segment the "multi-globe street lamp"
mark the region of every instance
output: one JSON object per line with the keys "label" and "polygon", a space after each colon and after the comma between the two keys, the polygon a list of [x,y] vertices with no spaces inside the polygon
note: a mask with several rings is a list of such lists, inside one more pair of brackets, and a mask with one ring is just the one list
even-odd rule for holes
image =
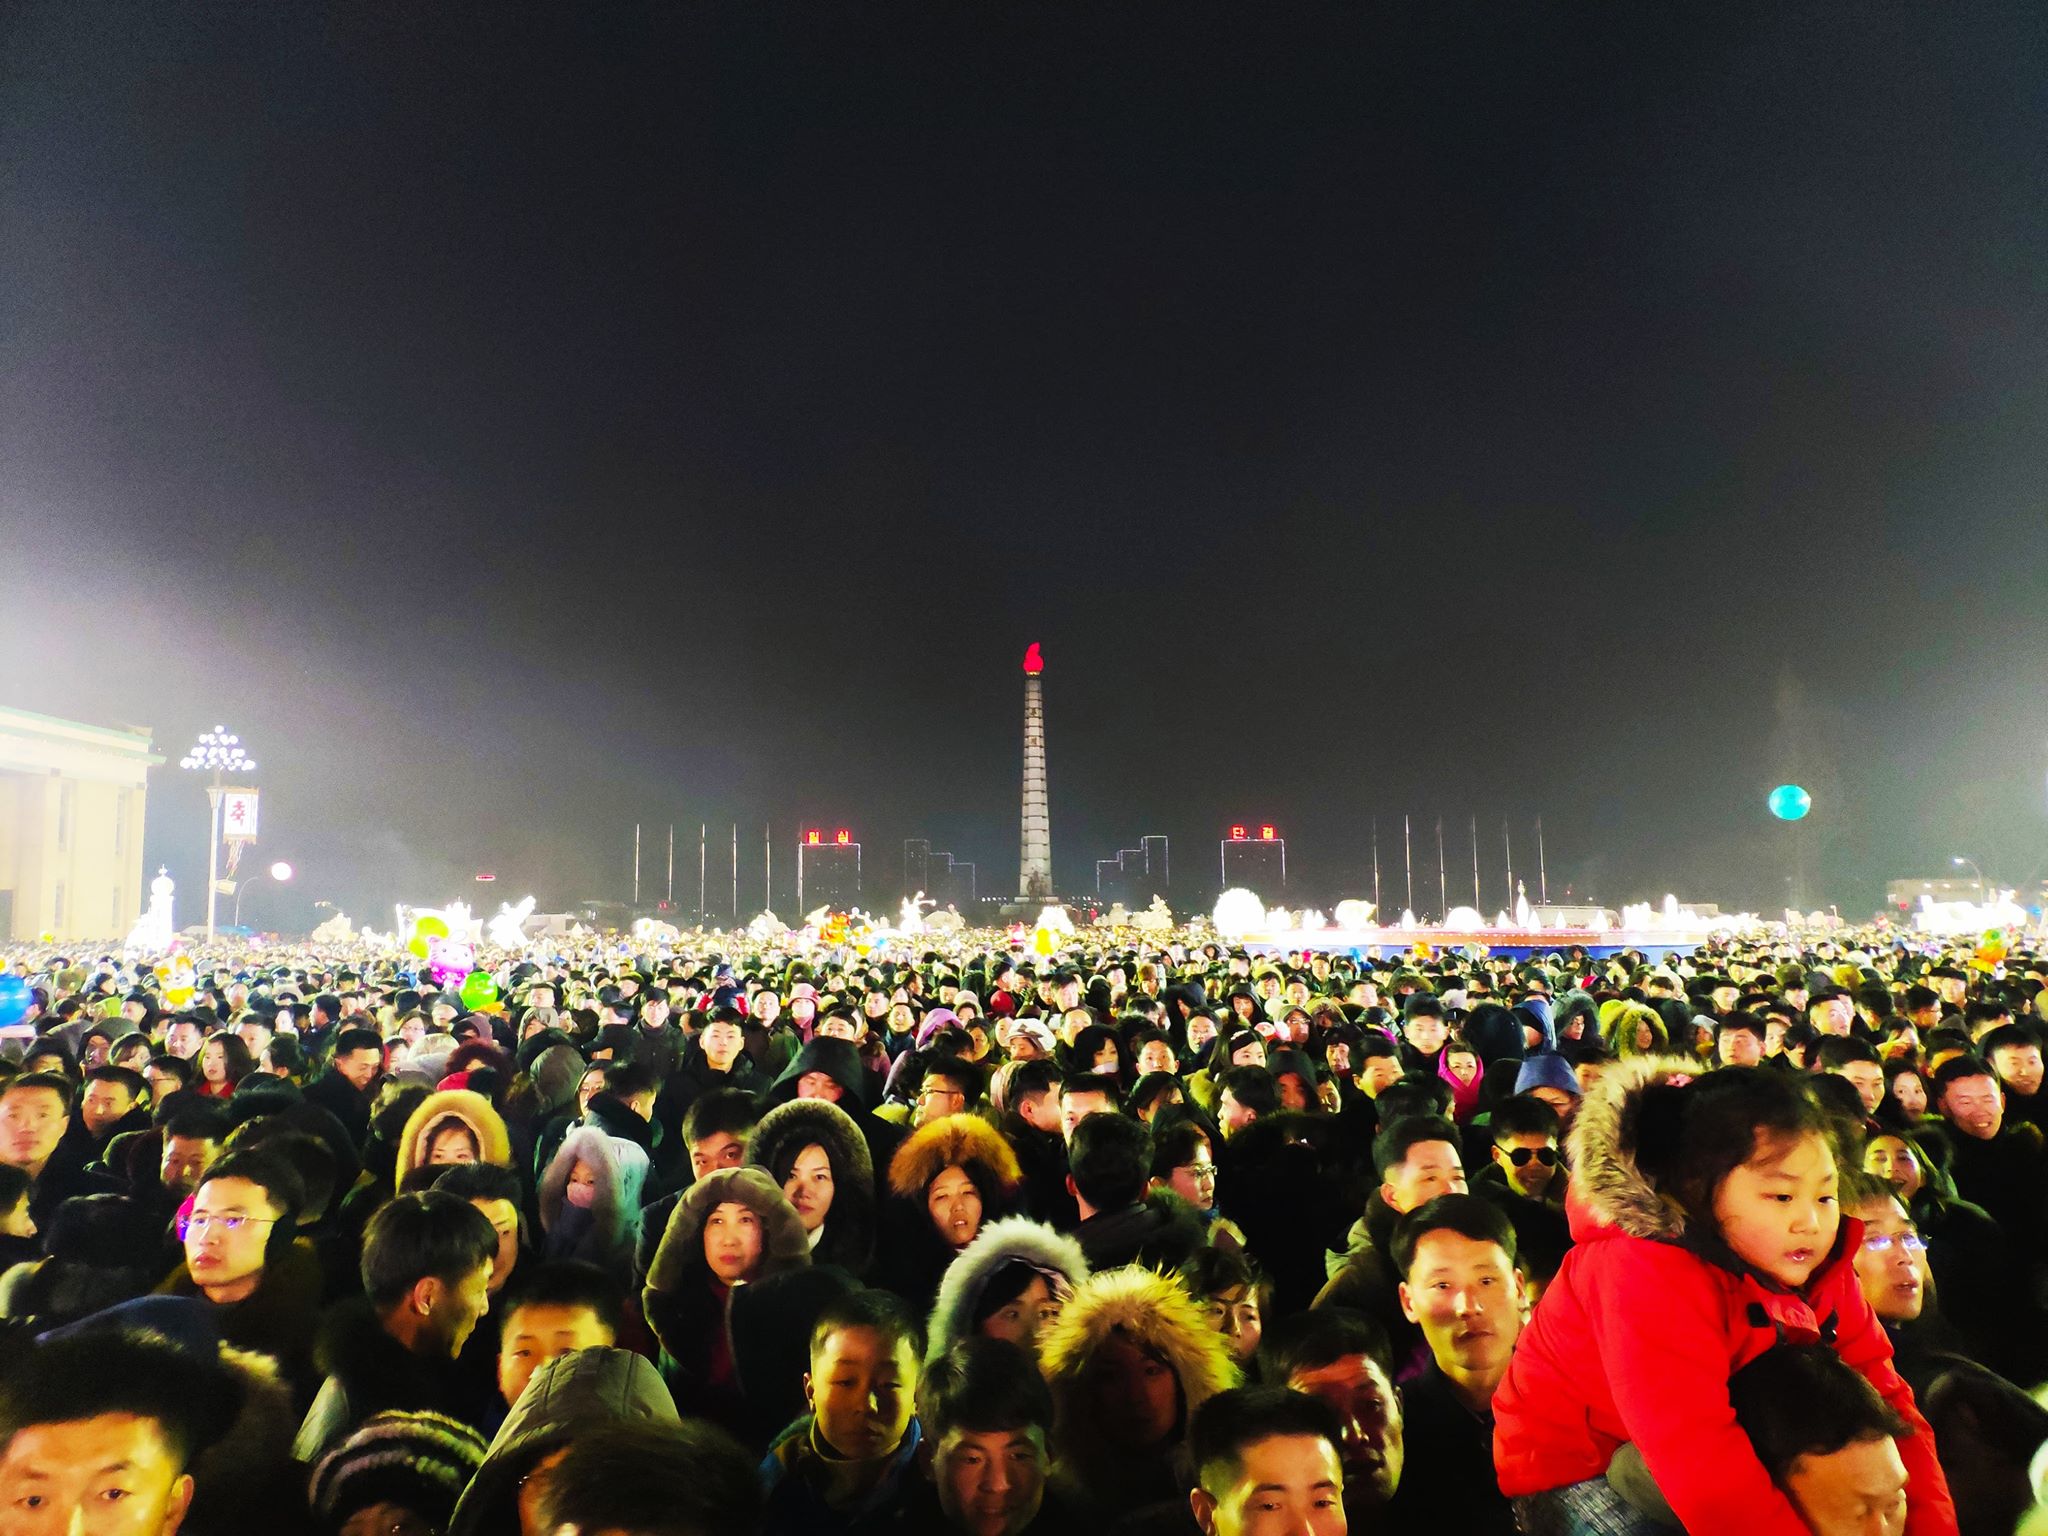
{"label": "multi-globe street lamp", "polygon": [[237,736],[227,733],[224,726],[216,726],[212,731],[202,734],[193,748],[179,763],[182,769],[212,774],[207,789],[210,806],[210,828],[206,936],[209,943],[215,938],[218,888],[218,855],[221,839],[222,796],[227,776],[253,773],[258,765],[244,753]]}

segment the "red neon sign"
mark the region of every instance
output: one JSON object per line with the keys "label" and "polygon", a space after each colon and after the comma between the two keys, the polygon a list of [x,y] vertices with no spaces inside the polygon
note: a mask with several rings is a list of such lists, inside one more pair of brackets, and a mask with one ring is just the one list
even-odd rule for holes
{"label": "red neon sign", "polygon": [[817,830],[807,830],[804,839],[806,845],[815,846],[821,844],[821,832]]}
{"label": "red neon sign", "polygon": [[1230,827],[1229,834],[1229,840],[1236,841],[1246,840],[1246,828],[1242,825],[1235,824]]}
{"label": "red neon sign", "polygon": [[1270,841],[1275,839],[1276,833],[1274,826],[1267,824],[1262,824],[1260,828],[1260,840]]}
{"label": "red neon sign", "polygon": [[835,843],[841,846],[850,845],[850,832],[846,829],[838,829],[835,834]]}

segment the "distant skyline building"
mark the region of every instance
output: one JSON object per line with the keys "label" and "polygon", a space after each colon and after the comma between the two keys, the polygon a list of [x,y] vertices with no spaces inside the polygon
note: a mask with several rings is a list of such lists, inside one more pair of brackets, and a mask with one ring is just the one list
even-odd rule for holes
{"label": "distant skyline building", "polygon": [[1150,835],[1140,839],[1137,847],[1121,849],[1115,858],[1096,860],[1096,892],[1098,900],[1110,904],[1121,902],[1129,911],[1149,907],[1154,896],[1165,898],[1169,891],[1168,864],[1168,839],[1163,835]]}
{"label": "distant skyline building", "polygon": [[803,831],[797,851],[798,912],[805,915],[822,907],[844,912],[859,904],[861,892],[861,844],[853,839],[849,829],[840,828],[828,836],[822,828]]}
{"label": "distant skyline building", "polygon": [[1253,828],[1234,824],[1220,844],[1221,877],[1224,888],[1244,888],[1271,902],[1286,889],[1286,844],[1272,824],[1261,824]]}
{"label": "distant skyline building", "polygon": [[1147,897],[1148,906],[1151,895],[1167,896],[1170,890],[1171,881],[1168,838],[1164,835],[1154,834],[1140,838],[1140,849],[1143,854],[1146,878],[1153,886]]}
{"label": "distant skyline building", "polygon": [[1021,815],[1019,899],[1051,901],[1053,894],[1042,682],[1043,664],[1039,643],[1033,642],[1025,653],[1024,744]]}
{"label": "distant skyline building", "polygon": [[938,910],[950,906],[964,910],[977,899],[977,871],[974,862],[957,860],[949,852],[933,850],[927,838],[911,838],[904,842],[902,897],[908,900],[921,892]]}

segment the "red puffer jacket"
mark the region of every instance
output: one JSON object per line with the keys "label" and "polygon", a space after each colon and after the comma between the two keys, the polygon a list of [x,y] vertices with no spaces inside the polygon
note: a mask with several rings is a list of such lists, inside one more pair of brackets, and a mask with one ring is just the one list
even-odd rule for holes
{"label": "red puffer jacket", "polygon": [[1679,1242],[1684,1218],[1658,1192],[1620,1136],[1629,1097],[1666,1074],[1698,1072],[1697,1063],[1640,1057],[1611,1068],[1580,1110],[1573,1132],[1574,1172],[1568,1204],[1575,1244],[1524,1331],[1494,1402],[1496,1467],[1502,1491],[1512,1497],[1541,1492],[1603,1475],[1616,1448],[1632,1441],[1685,1530],[1751,1536],[1809,1536],[1808,1527],[1766,1473],[1734,1417],[1727,1386],[1734,1372],[1775,1344],[1826,1341],[1874,1387],[1913,1431],[1898,1443],[1909,1476],[1907,1536],[1955,1536],[1956,1517],[1928,1426],[1892,1364],[1890,1343],[1864,1297],[1850,1261],[1861,1236],[1860,1223],[1845,1218],[1835,1249],[1800,1294],[1783,1291],[1754,1275],[1718,1265]]}

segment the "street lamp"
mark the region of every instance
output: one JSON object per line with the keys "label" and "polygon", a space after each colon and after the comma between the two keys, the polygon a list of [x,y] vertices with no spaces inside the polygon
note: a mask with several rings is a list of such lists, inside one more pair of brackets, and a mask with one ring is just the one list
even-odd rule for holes
{"label": "street lamp", "polygon": [[1975,875],[1978,889],[1978,899],[1980,906],[1987,899],[1988,887],[1983,872],[1975,861],[1963,856],[1954,856],[1951,863],[1956,867],[1969,867]]}
{"label": "street lamp", "polygon": [[288,862],[278,861],[269,866],[266,872],[254,875],[237,885],[234,914],[234,926],[240,927],[240,906],[242,898],[248,886],[263,878],[265,874],[276,883],[287,883],[292,879],[294,872],[293,868]]}
{"label": "street lamp", "polygon": [[222,794],[226,775],[253,773],[258,765],[245,755],[237,736],[227,733],[224,726],[216,726],[212,731],[202,734],[193,748],[181,761],[180,768],[212,774],[207,789],[210,805],[210,832],[206,938],[210,944],[215,936],[218,887],[218,853],[221,840],[220,822]]}

